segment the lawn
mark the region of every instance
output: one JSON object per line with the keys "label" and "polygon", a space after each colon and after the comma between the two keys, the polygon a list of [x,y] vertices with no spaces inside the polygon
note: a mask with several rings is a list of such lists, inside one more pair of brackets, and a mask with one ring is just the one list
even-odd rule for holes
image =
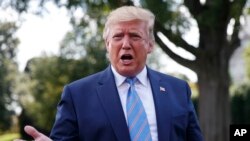
{"label": "lawn", "polygon": [[13,141],[15,139],[19,138],[19,134],[17,133],[10,133],[6,134],[0,135],[0,141]]}

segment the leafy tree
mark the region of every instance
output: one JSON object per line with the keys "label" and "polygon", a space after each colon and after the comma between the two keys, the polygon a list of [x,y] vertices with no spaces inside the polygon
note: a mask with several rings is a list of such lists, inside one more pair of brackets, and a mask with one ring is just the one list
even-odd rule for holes
{"label": "leafy tree", "polygon": [[[238,36],[240,29],[240,17],[243,13],[243,10],[247,0],[239,0],[235,1],[225,0],[208,0],[202,3],[198,0],[186,0],[183,4],[188,10],[193,18],[196,22],[199,29],[199,42],[198,47],[191,45],[182,38],[181,29],[177,27],[177,31],[173,31],[173,26],[169,27],[165,25],[159,20],[156,23],[156,33],[161,33],[177,46],[181,47],[195,56],[195,60],[188,60],[170,50],[167,44],[165,44],[160,36],[156,34],[156,41],[167,54],[179,63],[195,71],[198,76],[198,83],[200,96],[199,97],[199,114],[201,126],[206,140],[217,141],[228,140],[229,135],[230,111],[229,89],[230,81],[228,71],[230,57],[237,47],[239,47],[240,41]],[[229,26],[230,21],[234,21],[232,34],[227,34],[227,30]]]}
{"label": "leafy tree", "polygon": [[13,115],[13,109],[11,106],[13,97],[13,93],[15,85],[15,78],[17,74],[17,65],[15,61],[16,49],[17,46],[19,42],[17,38],[14,36],[15,30],[16,32],[17,27],[15,23],[5,22],[0,22],[0,114],[1,112],[0,121],[0,130],[4,131],[10,128],[11,124],[11,115]]}
{"label": "leafy tree", "polygon": [[245,82],[242,83],[244,84],[238,85],[240,86],[234,85],[232,88],[232,111],[232,122],[236,124],[249,124],[250,122],[250,47],[248,44],[248,48],[247,46],[244,51],[244,55],[246,70],[247,78]]}
{"label": "leafy tree", "polygon": [[[32,117],[33,121],[37,121],[34,124],[40,128],[44,129],[46,134],[49,132],[53,124],[56,110],[56,107],[61,95],[62,90],[64,85],[75,80],[94,73],[103,69],[107,66],[108,63],[106,59],[106,55],[105,48],[98,46],[96,48],[96,44],[87,44],[91,47],[84,46],[84,39],[87,37],[82,37],[82,40],[75,37],[75,32],[69,32],[66,36],[62,43],[61,52],[60,56],[46,56],[30,59],[26,67],[25,71],[31,81],[27,82],[31,84],[30,90],[31,88],[30,96],[32,99],[24,104],[24,108],[30,117]],[[78,48],[81,48],[79,52],[74,50]]]}
{"label": "leafy tree", "polygon": [[[229,89],[230,81],[228,72],[229,60],[233,52],[239,47],[240,41],[238,35],[241,27],[240,18],[242,16],[247,0],[206,0],[201,2],[200,0],[186,0],[182,1],[172,0],[167,1],[161,0],[141,0],[135,4],[137,5],[141,5],[151,10],[156,16],[156,24],[155,29],[156,41],[161,48],[172,58],[179,63],[195,71],[198,75],[199,97],[199,113],[201,125],[206,141],[220,141],[228,140],[229,135],[228,135],[230,119]],[[84,13],[83,20],[88,22],[92,19],[103,25],[103,16],[105,16],[110,9],[123,5],[133,5],[135,1],[125,0],[110,0],[104,1],[100,0],[94,1],[80,1],[72,0],[66,1],[54,0],[54,2],[60,6],[66,6],[71,11],[75,9],[81,9]],[[190,44],[182,37],[193,21],[199,30],[199,44],[196,46]],[[195,56],[193,60],[187,59],[173,52],[165,42],[164,36],[177,47],[182,48]],[[20,1],[16,1],[14,4],[21,12],[27,4],[20,4]],[[230,26],[233,29],[231,34],[228,34],[227,30]],[[186,9],[186,15],[181,12],[182,9]],[[46,1],[42,0],[40,5],[43,5]],[[187,20],[187,18],[191,19],[193,20]]]}
{"label": "leafy tree", "polygon": [[[23,104],[24,108],[30,116],[30,117],[34,117],[34,121],[36,121],[36,125],[43,128],[49,130],[50,129],[54,119],[55,114],[55,110],[47,110],[50,109],[55,109],[57,102],[57,101],[60,97],[60,94],[63,87],[63,84],[67,83],[68,79],[65,75],[63,75],[62,69],[63,69],[57,62],[58,57],[43,57],[39,58],[34,58],[30,60],[26,67],[26,72],[29,77],[30,81],[27,82],[32,84],[31,85],[30,94],[31,99],[29,103]],[[28,108],[31,107],[33,108]]]}

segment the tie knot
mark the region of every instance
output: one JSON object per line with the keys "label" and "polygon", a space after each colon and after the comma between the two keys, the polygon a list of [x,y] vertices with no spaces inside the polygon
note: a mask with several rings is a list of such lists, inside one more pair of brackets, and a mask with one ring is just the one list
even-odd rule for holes
{"label": "tie knot", "polygon": [[125,81],[131,85],[132,87],[134,85],[137,79],[136,77],[129,77],[128,79],[127,77]]}

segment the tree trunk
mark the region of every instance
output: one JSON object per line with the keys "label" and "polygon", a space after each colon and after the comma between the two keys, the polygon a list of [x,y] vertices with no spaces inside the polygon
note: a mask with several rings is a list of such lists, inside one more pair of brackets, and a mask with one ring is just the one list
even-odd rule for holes
{"label": "tree trunk", "polygon": [[[200,122],[205,141],[228,141],[229,139],[229,132],[230,114],[230,110],[229,87],[229,77],[227,64],[223,66],[219,67],[205,67],[206,70],[200,71],[198,73],[198,82],[200,95],[199,98],[199,114]],[[203,66],[210,66],[208,65],[204,63]]]}
{"label": "tree trunk", "polygon": [[[239,20],[247,0],[236,0],[232,1],[226,0],[219,0],[221,1],[211,0],[207,1],[202,5],[199,0],[185,0],[184,3],[195,20],[196,20],[199,31],[199,44],[197,48],[187,43],[182,37],[177,34],[174,34],[171,29],[166,28],[161,22],[157,21],[155,26],[156,36],[156,41],[161,48],[173,59],[177,62],[191,69],[197,73],[198,77],[198,83],[200,96],[199,97],[199,117],[201,126],[205,141],[228,141],[229,139],[230,110],[229,85],[229,59],[233,52],[240,44],[239,36],[240,26],[240,22]],[[186,59],[172,51],[169,46],[164,43],[157,34],[159,31],[178,47],[181,47],[195,56],[196,60],[190,60]],[[227,34],[228,23],[234,18],[235,22],[233,29],[233,33],[230,35]],[[237,9],[237,12],[233,11]]]}

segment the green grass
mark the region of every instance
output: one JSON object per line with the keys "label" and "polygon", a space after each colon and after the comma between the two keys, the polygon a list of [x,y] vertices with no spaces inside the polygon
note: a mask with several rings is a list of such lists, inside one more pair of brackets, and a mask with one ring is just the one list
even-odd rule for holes
{"label": "green grass", "polygon": [[10,133],[6,134],[0,135],[0,141],[14,141],[12,140],[16,139],[20,137],[18,133]]}

